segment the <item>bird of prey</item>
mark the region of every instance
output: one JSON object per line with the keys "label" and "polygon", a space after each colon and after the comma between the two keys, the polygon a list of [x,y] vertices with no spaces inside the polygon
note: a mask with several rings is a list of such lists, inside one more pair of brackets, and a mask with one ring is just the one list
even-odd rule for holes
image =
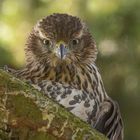
{"label": "bird of prey", "polygon": [[95,41],[84,22],[77,17],[65,14],[60,14],[56,13],[46,17],[38,21],[36,25],[33,28],[27,40],[25,51],[26,57],[26,67],[13,73],[19,77],[27,80],[31,80],[33,84],[38,85],[45,94],[66,108],[71,112],[80,118],[105,135],[111,140],[123,140],[123,124],[118,104],[109,97],[105,91],[101,76],[95,63],[96,58],[97,54],[97,50]]}

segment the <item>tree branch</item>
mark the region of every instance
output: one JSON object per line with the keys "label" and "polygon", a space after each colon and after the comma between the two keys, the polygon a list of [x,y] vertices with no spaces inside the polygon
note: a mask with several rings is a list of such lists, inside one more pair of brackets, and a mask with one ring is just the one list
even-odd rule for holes
{"label": "tree branch", "polygon": [[4,71],[0,69],[0,140],[108,140],[104,136],[95,130],[75,116],[69,112],[64,108],[56,103],[52,101],[47,97],[26,83],[10,75]]}

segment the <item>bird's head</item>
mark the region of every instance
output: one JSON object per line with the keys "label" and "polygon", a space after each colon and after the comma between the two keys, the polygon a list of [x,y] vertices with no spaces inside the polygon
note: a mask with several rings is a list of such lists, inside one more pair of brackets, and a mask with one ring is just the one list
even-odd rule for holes
{"label": "bird's head", "polygon": [[95,43],[85,24],[78,18],[70,15],[64,14],[54,14],[44,18],[37,22],[37,23],[34,27],[28,39],[27,44],[26,50],[27,60],[27,64],[34,60],[34,59],[40,63],[44,64],[48,64],[53,67],[54,67],[60,64],[83,63],[91,63],[95,61],[97,52]]}

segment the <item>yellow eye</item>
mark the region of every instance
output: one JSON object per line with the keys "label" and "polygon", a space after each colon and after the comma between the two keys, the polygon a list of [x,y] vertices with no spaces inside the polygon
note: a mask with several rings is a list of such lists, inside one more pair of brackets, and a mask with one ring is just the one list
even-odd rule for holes
{"label": "yellow eye", "polygon": [[77,39],[73,39],[72,41],[72,45],[77,45],[79,42],[79,40]]}

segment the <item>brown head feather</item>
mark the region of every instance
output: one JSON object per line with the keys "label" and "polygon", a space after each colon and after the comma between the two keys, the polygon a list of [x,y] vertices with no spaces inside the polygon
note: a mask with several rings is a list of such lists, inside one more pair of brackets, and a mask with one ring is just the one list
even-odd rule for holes
{"label": "brown head feather", "polygon": [[74,38],[79,38],[80,40],[80,46],[79,48],[74,50],[73,53],[70,54],[71,56],[72,61],[76,60],[77,61],[78,60],[82,62],[87,62],[89,61],[90,63],[95,61],[97,52],[96,46],[94,41],[85,24],[78,18],[70,15],[64,14],[53,14],[42,19],[38,22],[37,23],[33,29],[29,37],[27,42],[27,46],[25,50],[26,52],[27,59],[29,62],[28,58],[33,57],[30,55],[39,56],[39,59],[41,59],[40,56],[42,56],[44,61],[44,55],[48,60],[48,54],[47,52],[45,56],[46,49],[43,48],[42,45],[41,39],[46,38],[52,39],[54,43],[59,41],[62,40],[67,43],[73,39]]}
{"label": "brown head feather", "polygon": [[[81,68],[86,69],[84,70],[88,72],[87,65],[89,65],[94,64],[96,57],[97,51],[96,47],[95,42],[92,36],[89,32],[88,29],[84,23],[78,18],[77,17],[65,14],[53,14],[42,19],[36,24],[31,32],[30,36],[28,38],[25,51],[26,51],[27,65],[31,73],[30,77],[32,77],[40,79],[44,79],[55,80],[63,82],[63,81],[67,82],[67,81],[71,82],[75,84],[75,79],[77,73],[81,74],[82,71]],[[56,42],[63,41],[67,44],[67,46],[70,50],[70,54],[69,52],[65,59],[66,60],[60,60],[48,49],[44,47],[42,41],[45,38],[49,38],[54,46],[53,45],[54,48]],[[77,47],[71,49],[69,45],[70,40],[75,39],[75,38],[79,38],[79,43]],[[83,81],[87,80],[87,77],[82,76]],[[79,77],[81,77],[80,74]]]}

